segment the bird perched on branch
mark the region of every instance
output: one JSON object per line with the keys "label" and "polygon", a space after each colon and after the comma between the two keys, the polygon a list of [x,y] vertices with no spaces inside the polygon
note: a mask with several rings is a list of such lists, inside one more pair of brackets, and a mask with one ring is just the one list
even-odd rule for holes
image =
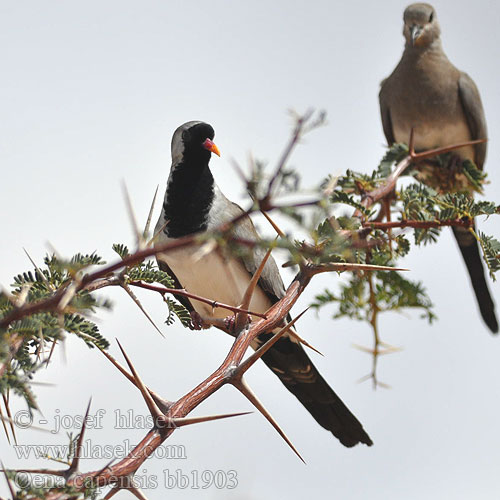
{"label": "bird perched on branch", "polygon": [[[214,130],[208,123],[192,121],[180,126],[174,133],[171,146],[172,162],[162,212],[156,227],[157,238],[156,245],[184,236],[213,230],[243,214],[243,210],[224,196],[215,182],[209,167],[211,153],[220,154],[214,142]],[[321,426],[330,431],[348,448],[361,442],[372,446],[372,442],[360,423],[321,376],[296,338],[287,333],[282,337],[261,357],[268,367],[276,374],[288,390],[294,394]],[[157,255],[159,267],[170,275],[181,287],[194,294],[222,303],[237,307],[242,303],[243,295],[267,251],[257,246],[251,247],[237,255],[227,255],[208,243],[182,248]],[[265,265],[250,303],[249,310],[256,313],[264,313],[286,293],[275,260],[270,256]],[[230,328],[230,323],[224,322],[228,312],[197,300],[180,297],[179,299],[191,313],[195,328],[221,321]],[[249,216],[243,216],[233,227],[232,234],[241,240],[258,241],[258,236]],[[252,348],[257,348],[270,338],[272,332],[259,336]]]}
{"label": "bird perched on branch", "polygon": [[[404,13],[404,27],[403,32],[406,42],[401,60],[391,75],[382,82],[379,97],[383,130],[389,145],[398,142],[407,142],[412,128],[414,129],[415,150],[427,150],[449,146],[487,137],[485,115],[477,87],[470,77],[453,66],[442,49],[440,37],[440,28],[434,8],[427,3],[416,3],[407,7]],[[447,168],[439,167],[434,160],[418,166],[418,179],[442,193],[457,191],[472,191],[471,185],[461,170],[463,160],[470,160],[482,171],[486,154],[486,142],[461,148],[452,153]],[[495,312],[495,307],[488,288],[478,244],[471,232],[464,228],[454,227],[453,232],[465,262],[483,319],[493,333],[498,333],[498,324]]]}

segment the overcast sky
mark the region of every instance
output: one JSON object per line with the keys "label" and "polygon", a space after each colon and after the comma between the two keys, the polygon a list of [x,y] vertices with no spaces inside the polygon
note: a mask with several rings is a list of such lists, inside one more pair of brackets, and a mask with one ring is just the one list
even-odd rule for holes
{"label": "overcast sky", "polygon": [[[134,242],[119,183],[125,179],[139,218],[145,220],[156,185],[163,193],[170,163],[170,138],[177,125],[196,118],[212,123],[223,158],[212,161],[214,175],[222,190],[232,199],[242,201],[243,190],[229,162],[232,157],[244,164],[249,153],[272,164],[278,157],[290,130],[289,109],[319,108],[328,111],[329,125],[308,136],[291,161],[303,174],[303,186],[314,186],[329,173],[341,174],[347,167],[370,172],[383,154],[385,141],[378,113],[378,83],[392,71],[403,50],[402,17],[406,1],[202,1],[46,1],[0,2],[1,117],[0,124],[1,200],[3,205],[0,283],[8,286],[13,275],[30,267],[22,246],[40,263],[51,245],[62,255],[98,250],[109,262],[115,258],[110,246],[116,242]],[[248,378],[251,386],[286,431],[308,464],[301,463],[263,418],[256,413],[230,421],[204,424],[178,430],[166,444],[184,447],[186,459],[151,458],[140,471],[141,481],[156,479],[158,486],[144,489],[149,499],[229,499],[314,498],[385,499],[498,498],[500,450],[500,341],[482,324],[461,258],[448,230],[436,245],[414,250],[403,263],[411,269],[410,278],[424,281],[440,319],[431,327],[415,314],[382,316],[382,339],[405,350],[380,360],[379,376],[393,388],[373,391],[369,383],[355,383],[370,370],[370,357],[352,347],[352,343],[372,345],[369,327],[350,320],[332,321],[325,309],[318,318],[312,312],[299,323],[299,332],[326,355],[313,357],[315,364],[361,421],[375,444],[347,449],[320,427],[263,364],[254,368]],[[105,290],[114,303],[114,313],[98,313],[99,326],[107,339],[119,338],[146,383],[169,400],[184,394],[218,366],[232,341],[216,330],[201,333],[165,326],[163,340],[121,290]],[[147,414],[138,392],[97,352],[70,338],[51,366],[36,378],[58,385],[40,388],[38,401],[51,427],[57,415],[81,415],[92,395],[92,411],[105,410],[102,428],[88,430],[92,447],[136,442],[146,429],[116,429],[116,410]],[[473,77],[481,92],[489,128],[486,199],[500,200],[500,93],[498,61],[500,57],[499,7],[497,1],[435,1],[445,50],[453,63]],[[251,410],[246,400],[228,386],[200,406],[195,415]],[[193,488],[195,474],[237,471],[237,488]],[[67,444],[65,430],[55,435],[18,429],[20,444]],[[7,466],[48,466],[45,460],[20,460],[1,434],[0,457]],[[327,285],[335,289],[338,276],[321,276],[306,290],[295,313]],[[167,314],[158,296],[139,294],[151,315],[161,324]],[[165,476],[178,470],[191,478],[188,488],[165,492]],[[500,236],[499,220],[478,221],[483,231]],[[103,467],[110,459],[83,462],[83,471]],[[500,284],[490,285],[498,304]],[[14,411],[25,409],[23,402],[13,401]],[[110,353],[120,357],[114,343]],[[116,498],[132,498],[126,492]]]}

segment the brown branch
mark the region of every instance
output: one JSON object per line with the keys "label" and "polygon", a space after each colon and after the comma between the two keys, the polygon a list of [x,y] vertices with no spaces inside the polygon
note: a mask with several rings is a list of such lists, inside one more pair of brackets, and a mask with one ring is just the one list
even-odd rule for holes
{"label": "brown branch", "polygon": [[[414,149],[414,130],[412,129],[410,134],[409,147],[409,155],[399,162],[383,184],[370,192],[364,194],[361,203],[365,208],[370,208],[373,204],[389,195],[395,188],[397,180],[412,163],[417,162],[467,146],[486,142],[486,139],[480,139],[452,145],[444,147],[416,153]],[[354,215],[358,217],[362,214],[357,210]]]}
{"label": "brown branch", "polygon": [[85,415],[83,421],[80,433],[77,440],[73,457],[70,466],[66,472],[68,478],[73,474],[78,471],[79,462],[81,457],[82,445],[87,423],[88,416],[90,410],[91,400],[90,400],[87,407]]}
{"label": "brown branch", "polygon": [[473,222],[471,220],[457,219],[448,219],[444,220],[424,221],[411,220],[407,220],[384,222],[375,222],[367,221],[361,225],[366,228],[385,230],[396,228],[405,228],[407,227],[412,228],[425,229],[449,226],[461,227],[468,228],[472,227]]}
{"label": "brown branch", "polygon": [[108,277],[108,281],[100,282],[99,288],[118,284],[108,276],[118,270],[142,262],[144,259],[163,252],[186,247],[193,244],[200,239],[200,235],[192,235],[180,238],[173,242],[168,242],[158,245],[153,248],[147,248],[136,252],[113,264],[104,267],[82,277],[78,285],[75,285],[75,281],[69,282],[66,287],[59,288],[51,297],[35,302],[26,304],[15,309],[0,320],[0,328],[7,328],[10,323],[27,316],[43,312],[51,311],[56,309],[59,302],[64,296],[67,290],[71,285],[75,286],[75,293],[85,289],[85,291],[89,285],[92,290],[94,282]]}
{"label": "brown branch", "polygon": [[110,286],[122,286],[122,279],[118,276],[114,275],[104,278],[98,279],[87,285],[85,288],[86,291],[91,292]]}
{"label": "brown branch", "polygon": [[305,125],[311,117],[313,112],[308,110],[303,116],[299,116],[296,120],[294,131],[278,162],[277,166],[269,181],[266,194],[260,203],[262,211],[268,211],[269,207],[268,204],[272,198],[272,193],[274,185],[288,160],[293,150],[298,143],[302,134],[303,134]]}
{"label": "brown branch", "polygon": [[[482,139],[478,139],[455,144],[448,146],[443,147],[420,152],[416,154],[412,146],[410,149],[410,154],[412,158],[415,162],[421,161],[427,159],[468,146],[471,146],[487,142],[486,138]],[[413,128],[412,133],[413,135]]]}
{"label": "brown branch", "polygon": [[[270,247],[261,261],[258,268],[255,272],[250,281],[244,294],[241,302],[240,307],[246,310],[250,307],[251,301],[259,280],[266,264],[271,254],[273,248]],[[240,331],[245,325],[248,321],[248,315],[241,312],[236,314],[235,323],[236,331]]]}
{"label": "brown branch", "polygon": [[378,381],[377,380],[377,363],[379,355],[380,338],[378,328],[378,321],[377,323],[379,308],[376,300],[374,288],[372,273],[369,273],[368,284],[369,282],[369,290],[370,296],[369,300],[371,311],[370,323],[372,327],[374,337],[373,360],[372,371],[371,375],[373,383],[373,388],[376,389]]}
{"label": "brown branch", "polygon": [[[271,307],[266,314],[268,319],[261,319],[252,323],[248,329],[244,329],[238,336],[221,366],[217,369],[205,380],[187,394],[174,403],[167,414],[171,418],[185,417],[202,402],[227,383],[231,382],[241,375],[235,375],[234,367],[239,366],[245,353],[252,342],[259,334],[269,331],[280,324],[286,316],[311,279],[313,268],[309,268],[300,273],[294,280],[288,289],[285,297]],[[94,479],[101,486],[106,484],[111,478],[130,474],[137,470],[141,465],[155,450],[176,429],[172,427],[162,431],[152,429],[141,442],[132,450],[128,456]],[[90,477],[92,473],[80,475],[80,480]]]}
{"label": "brown branch", "polygon": [[310,271],[313,275],[325,272],[329,272],[334,271],[338,272],[351,271],[409,271],[405,268],[399,268],[387,266],[374,265],[370,264],[346,263],[324,263],[313,266]]}
{"label": "brown branch", "polygon": [[[186,236],[151,247],[143,248],[115,263],[101,268],[91,273],[85,275],[79,280],[74,279],[63,287],[58,289],[51,297],[35,302],[29,303],[16,308],[0,320],[0,329],[5,329],[13,322],[30,315],[55,310],[62,302],[65,306],[73,296],[82,290],[94,291],[107,286],[121,286],[120,277],[112,276],[114,272],[134,265],[152,256],[169,251],[186,247],[206,240],[211,234],[200,235],[195,234]],[[308,110],[304,115],[297,117],[294,131],[278,162],[276,169],[269,182],[266,195],[255,203],[247,210],[215,229],[212,234],[221,234],[227,237],[229,232],[238,222],[257,210],[268,211],[285,208],[287,205],[272,205],[271,198],[273,186],[282,171],[292,152],[303,134],[321,124],[325,115],[320,113],[318,119],[310,123],[313,112]],[[317,200],[288,205],[292,207],[299,207],[319,204]],[[249,246],[255,246],[257,242],[243,242],[233,237],[227,239]],[[134,229],[138,239],[143,238],[134,221]],[[231,310],[227,307],[219,304],[219,306]]]}
{"label": "brown branch", "polygon": [[[93,291],[109,286],[121,286],[120,277],[111,275],[116,271],[136,264],[152,256],[190,246],[210,238],[211,234],[205,235],[195,234],[178,238],[174,241],[169,241],[152,247],[139,250],[115,263],[101,268],[91,273],[85,275],[79,280],[73,280],[57,290],[50,297],[34,302],[24,304],[16,308],[0,320],[0,329],[5,329],[13,322],[28,316],[44,312],[57,310],[61,301],[67,297],[69,288],[72,296],[83,290]],[[253,207],[243,212],[227,223],[214,230],[212,234],[226,233],[238,222],[259,208]],[[252,248],[259,244],[257,241],[247,240],[225,234],[226,240]],[[275,209],[272,205],[269,210]]]}
{"label": "brown branch", "polygon": [[14,421],[10,410],[9,401],[9,390],[8,388],[6,393],[2,393],[2,397],[6,411],[11,431],[14,441],[14,442],[17,446],[17,438],[15,432]]}
{"label": "brown branch", "polygon": [[265,314],[253,312],[249,310],[236,307],[196,295],[188,292],[184,289],[175,289],[153,285],[139,281],[132,281],[127,284],[146,289],[157,292],[163,295],[167,293],[185,297],[205,303],[209,305],[213,308],[222,308],[237,313],[241,312],[250,315],[256,316],[262,318],[266,318]]}
{"label": "brown branch", "polygon": [[[134,377],[127,372],[112,356],[103,349],[99,349],[102,354],[132,383],[137,386],[138,386],[137,382]],[[173,403],[170,401],[164,399],[153,391],[148,388],[146,388],[158,407],[164,412],[167,412]]]}
{"label": "brown branch", "polygon": [[[387,178],[384,184],[364,195],[361,204],[366,208],[368,208],[378,201],[387,196],[392,192],[398,179],[410,165],[412,162],[412,157],[409,155],[399,162],[394,170]],[[359,211],[356,211],[354,215],[359,217],[360,215]]]}
{"label": "brown branch", "polygon": [[[262,333],[271,331],[280,325],[300,296],[314,275],[331,270],[323,266],[304,265],[299,273],[292,282],[283,298],[272,306],[266,313],[266,319],[262,318],[255,321],[239,333],[223,363],[208,377],[191,391],[167,408],[159,408],[166,412],[161,420],[167,424],[187,416],[195,408],[225,384],[241,385],[243,372],[250,367],[252,363],[242,363],[244,355],[255,338]],[[173,425],[165,428],[153,427],[127,456],[116,464],[94,472],[76,474],[69,478],[67,484],[81,490],[90,483],[97,486],[113,485],[117,478],[133,475],[141,465],[175,430],[177,426]],[[132,380],[134,384],[141,388],[141,393],[146,394],[147,389],[137,378],[137,373],[133,370]],[[61,471],[55,471],[45,470],[47,474],[62,475]],[[157,405],[154,412],[159,411]],[[253,355],[252,362],[257,358]]]}

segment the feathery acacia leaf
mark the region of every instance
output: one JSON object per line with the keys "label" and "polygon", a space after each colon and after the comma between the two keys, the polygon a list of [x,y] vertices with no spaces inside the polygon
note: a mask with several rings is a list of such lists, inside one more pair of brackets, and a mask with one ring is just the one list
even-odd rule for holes
{"label": "feathery acacia leaf", "polygon": [[170,288],[175,288],[175,284],[172,278],[165,272],[157,268],[155,264],[151,261],[149,261],[138,266],[131,268],[128,272],[128,281],[143,281],[147,283],[158,283]]}
{"label": "feathery acacia leaf", "polygon": [[476,166],[473,162],[467,159],[462,162],[462,169],[464,174],[467,178],[472,186],[473,186],[474,190],[480,193],[482,192],[482,188],[487,175]]}
{"label": "feathery acacia leaf", "polygon": [[479,232],[479,242],[484,254],[485,261],[487,265],[491,279],[495,280],[495,274],[500,268],[500,242],[491,236],[488,236],[481,232]]}
{"label": "feathery acacia leaf", "polygon": [[112,249],[123,259],[126,257],[130,255],[129,248],[125,245],[120,243],[116,243],[112,245]]}
{"label": "feathery acacia leaf", "polygon": [[172,325],[176,317],[178,318],[181,323],[184,327],[189,327],[191,324],[191,317],[189,312],[183,305],[169,297],[165,296],[164,300],[168,307],[168,315],[165,321],[166,325]]}
{"label": "feathery acacia leaf", "polygon": [[394,143],[387,151],[380,163],[376,171],[378,177],[385,178],[391,173],[391,167],[395,164],[401,161],[408,156],[409,152],[408,145],[401,143]]}

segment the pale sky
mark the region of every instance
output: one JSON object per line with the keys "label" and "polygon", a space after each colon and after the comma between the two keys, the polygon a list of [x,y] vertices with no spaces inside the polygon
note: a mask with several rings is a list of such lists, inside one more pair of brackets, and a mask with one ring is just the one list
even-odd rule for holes
{"label": "pale sky", "polygon": [[[378,83],[391,72],[403,52],[402,13],[408,2],[387,0],[381,2],[295,1],[91,1],[47,1],[0,2],[1,119],[0,124],[1,197],[3,205],[0,283],[7,286],[14,275],[31,267],[23,247],[40,263],[51,244],[61,255],[97,251],[109,261],[116,260],[110,246],[115,242],[134,243],[120,182],[126,180],[139,219],[144,222],[157,184],[164,191],[170,163],[170,138],[176,127],[187,120],[204,120],[213,125],[222,157],[211,160],[215,178],[227,196],[243,203],[243,189],[230,163],[232,157],[245,164],[249,154],[274,164],[290,131],[289,110],[326,109],[329,124],[308,137],[290,162],[303,174],[303,186],[314,186],[329,173],[338,174],[349,168],[370,172],[384,153],[384,139],[378,111]],[[298,332],[326,355],[311,355],[316,365],[365,427],[375,446],[347,449],[322,429],[262,363],[252,369],[247,380],[308,462],[304,466],[259,414],[177,430],[165,445],[184,446],[186,459],[150,458],[140,470],[141,482],[149,479],[148,498],[250,500],[279,498],[398,499],[498,499],[500,450],[499,402],[500,380],[500,338],[493,337],[481,321],[463,263],[449,231],[445,231],[438,245],[415,249],[404,262],[412,279],[424,281],[440,320],[430,327],[414,313],[381,317],[382,339],[404,350],[380,360],[379,377],[393,388],[374,391],[369,383],[355,383],[370,370],[371,359],[351,344],[372,345],[369,326],[349,320],[331,321],[330,310],[309,314],[298,324]],[[114,338],[120,339],[146,384],[171,401],[184,394],[218,366],[232,341],[217,330],[200,333],[165,325],[162,339],[120,289],[102,293],[114,302],[113,313],[98,312],[100,331],[113,343],[110,352],[121,360]],[[82,414],[91,395],[93,412],[103,409],[102,429],[89,429],[92,450],[139,440],[147,429],[116,429],[116,411],[148,414],[139,394],[97,350],[89,350],[78,339],[69,339],[49,369],[41,371],[36,380],[57,384],[38,389],[38,401],[51,427],[56,416]],[[500,57],[500,9],[496,1],[435,1],[444,48],[454,65],[472,75],[482,95],[489,131],[486,198],[499,202],[500,182],[500,94],[498,61]],[[232,388],[225,388],[196,409],[194,415],[251,410],[250,404]],[[193,488],[193,478],[202,474],[237,472],[237,488]],[[19,444],[67,444],[65,430],[55,435],[18,429]],[[45,460],[20,460],[1,434],[0,457],[7,467],[50,467]],[[295,315],[325,286],[335,289],[339,281],[336,274],[315,279],[294,311]],[[138,293],[151,315],[161,325],[167,313],[158,296]],[[164,478],[177,470],[191,478],[188,488],[168,490]],[[478,222],[481,229],[500,238],[500,221]],[[83,462],[82,470],[94,470],[108,463],[108,458]],[[496,282],[490,286],[499,306],[500,286]],[[25,410],[20,400],[13,402],[13,411]],[[7,495],[6,484],[0,479],[0,495]],[[292,276],[283,270],[286,284]],[[116,498],[133,498],[127,492]]]}

